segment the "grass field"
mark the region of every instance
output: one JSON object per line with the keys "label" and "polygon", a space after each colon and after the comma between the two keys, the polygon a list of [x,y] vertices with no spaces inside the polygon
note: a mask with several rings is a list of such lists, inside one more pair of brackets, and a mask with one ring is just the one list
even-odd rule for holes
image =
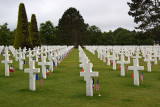
{"label": "grass field", "polygon": [[[29,74],[24,73],[24,71],[18,69],[18,62],[13,61],[16,69],[14,74],[10,73],[10,77],[4,77],[4,64],[0,64],[0,107],[59,107],[106,107],[110,106],[127,107],[137,107],[146,106],[151,107],[155,106],[160,107],[160,65],[153,65],[152,72],[147,72],[146,67],[146,63],[142,62],[141,66],[145,66],[144,75],[144,80],[143,84],[140,80],[140,86],[134,86],[132,77],[133,71],[127,71],[125,77],[120,77],[120,70],[118,69],[115,71],[112,70],[112,66],[108,66],[103,62],[98,59],[97,54],[95,55],[91,54],[88,50],[84,50],[90,60],[93,64],[93,70],[99,72],[99,76],[94,79],[96,80],[99,78],[100,88],[99,92],[102,96],[98,96],[98,92],[94,91],[94,97],[86,97],[86,85],[83,77],[80,77],[80,71],[83,69],[79,68],[78,50],[74,49],[66,58],[65,60],[58,65],[58,69],[54,71],[50,77],[43,81],[43,87],[40,86],[39,81],[36,81],[36,86],[37,90],[35,92],[29,91]],[[36,67],[41,67],[36,64]],[[23,66],[28,68],[28,65]],[[160,60],[158,63],[160,64]],[[39,89],[38,87],[39,84]]]}

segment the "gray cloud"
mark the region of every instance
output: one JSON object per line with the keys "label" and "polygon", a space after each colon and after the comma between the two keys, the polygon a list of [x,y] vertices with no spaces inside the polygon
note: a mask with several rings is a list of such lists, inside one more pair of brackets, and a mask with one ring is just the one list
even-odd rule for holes
{"label": "gray cloud", "polygon": [[88,23],[91,27],[91,25],[95,25],[99,27],[102,31],[106,31],[118,29],[116,28],[121,27],[131,30],[133,30],[136,25],[133,21],[132,17],[128,15],[129,8],[126,2],[130,2],[132,0],[1,0],[0,7],[0,25],[5,24],[3,23],[8,22],[9,26],[11,29],[15,29],[17,25],[18,11],[18,9],[19,3],[23,2],[25,5],[26,10],[28,18],[28,22],[29,20],[30,22],[31,14],[36,14],[38,24],[42,23],[48,20],[50,20],[56,27],[58,24],[58,20],[60,19],[64,12],[66,10],[70,7],[74,7],[78,10],[79,10],[85,21],[85,23]]}

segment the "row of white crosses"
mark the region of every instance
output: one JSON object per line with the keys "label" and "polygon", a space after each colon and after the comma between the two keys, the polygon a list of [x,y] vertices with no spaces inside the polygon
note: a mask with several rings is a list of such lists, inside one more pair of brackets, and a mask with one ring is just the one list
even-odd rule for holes
{"label": "row of white crosses", "polygon": [[5,64],[5,76],[9,76],[9,64],[12,63],[12,60],[9,60],[9,58],[10,54],[8,54],[9,50],[8,52],[8,47],[5,47],[5,54],[2,55],[5,56],[5,60],[3,60],[0,62]]}
{"label": "row of white crosses", "polygon": [[93,96],[93,91],[92,84],[93,80],[92,82],[92,77],[98,76],[98,72],[93,72],[92,70],[93,64],[91,63],[89,63],[89,59],[88,58],[81,47],[79,45],[79,61],[83,64],[80,64],[80,67],[83,67],[84,71],[85,72],[80,72],[80,76],[84,76],[84,81],[86,81],[86,96]]}
{"label": "row of white crosses", "polygon": [[[37,52],[35,49],[33,51],[31,50],[29,48],[29,52],[28,50],[29,54],[27,55],[29,58],[29,68],[24,69],[25,74],[26,73],[29,73],[29,89],[33,91],[37,90],[36,89],[35,84],[35,74],[40,73],[40,69],[35,68],[35,62],[33,59],[32,61],[32,56],[33,58],[36,54],[34,53],[39,53],[39,49]],[[23,49],[23,53],[21,48],[18,49],[20,50],[15,50],[11,45],[9,48],[13,54],[13,55],[15,58],[17,62],[19,59],[19,69],[22,70],[23,70],[23,60],[25,60],[26,48]],[[5,54],[2,55],[5,56],[5,60],[4,60],[1,62],[5,64],[5,76],[9,76],[9,64],[12,63],[12,60],[9,60],[9,58],[10,54],[8,54],[9,52],[8,47],[5,47]],[[39,63],[39,65],[42,65],[42,72],[43,78],[46,78],[46,72],[43,72],[47,70],[45,69],[44,68],[45,65],[49,65],[53,67],[53,61],[52,63],[50,62],[47,63],[46,60],[46,56],[42,56],[42,62],[40,62],[36,61]],[[63,48],[61,47],[59,49],[61,48],[62,49],[63,49],[63,50],[61,50],[62,51],[62,55],[69,53],[67,52],[69,51],[74,47],[72,46],[66,47],[66,46],[64,47],[63,45]],[[52,55],[51,55],[49,59],[52,58],[52,60],[54,59]],[[63,51],[65,48],[65,50],[63,53]],[[58,50],[58,46],[57,48]],[[33,54],[31,53],[33,52]],[[66,51],[67,53],[65,53]],[[18,55],[19,53],[19,57]]]}
{"label": "row of white crosses", "polygon": [[[29,82],[30,80],[29,85],[29,89],[33,91],[37,90],[36,89],[35,80],[35,74],[40,73],[40,69],[39,68],[35,68],[35,62],[33,59],[31,62],[30,60],[29,66],[30,67],[24,70],[25,73],[29,73]],[[46,65],[50,65],[50,62],[46,62],[46,56],[42,56],[42,62],[37,62],[39,63],[37,64],[42,66],[42,75],[45,80],[46,78]],[[69,51],[74,47],[72,46],[68,47],[67,46],[67,51]]]}
{"label": "row of white crosses", "polygon": [[[142,51],[142,54],[145,59],[144,60],[145,62],[147,62],[147,70],[150,72],[151,72],[151,61],[154,61],[155,64],[157,64],[157,58],[159,58],[160,59],[160,47],[159,46],[157,50],[153,48],[150,49],[150,48],[146,48],[146,51],[144,47],[137,47],[138,46],[134,47],[132,46],[132,47],[127,47],[125,48],[125,47],[122,47],[119,49],[119,53],[121,55],[121,60],[120,61],[117,61],[118,64],[121,64],[121,76],[125,76],[125,67],[124,67],[124,64],[129,64],[130,63],[130,57],[132,57],[133,58],[133,64],[135,65],[132,67],[131,66],[128,67],[128,70],[133,70],[134,71],[134,85],[136,85],[139,86],[139,72],[138,72],[139,70],[144,70],[144,66],[139,66],[139,59],[142,58],[140,55],[141,54],[140,50]],[[105,55],[106,54],[106,57],[108,56],[108,58],[109,60],[108,61],[109,61],[109,63],[107,63],[107,65],[110,65],[110,59],[113,60],[113,68],[115,70],[116,68],[114,67],[115,65],[114,65],[114,62],[116,62],[116,61],[114,61],[116,58],[114,58],[113,56],[115,56],[116,53],[114,53],[114,51],[112,51],[113,53],[112,56],[111,56],[109,51],[107,52],[107,54],[104,52],[107,49],[107,47],[104,47],[102,48],[101,46],[100,47],[97,47],[98,57],[102,59],[102,55]],[[91,46],[86,46],[87,48],[86,49],[90,51],[91,49],[90,48],[93,48]],[[128,61],[125,61],[124,58],[126,56],[128,57]],[[133,56],[134,53],[136,56]],[[113,57],[113,58],[110,58],[110,57]],[[115,46],[114,48],[116,48]],[[154,59],[152,59],[153,57]],[[109,54],[107,55],[107,54]],[[124,56],[124,55],[126,55]],[[103,48],[104,48],[104,49]],[[143,48],[144,48],[144,49]],[[108,49],[109,50],[109,49]],[[118,50],[118,49],[117,49]],[[104,50],[104,51],[103,50]],[[118,60],[118,59],[117,60]]]}

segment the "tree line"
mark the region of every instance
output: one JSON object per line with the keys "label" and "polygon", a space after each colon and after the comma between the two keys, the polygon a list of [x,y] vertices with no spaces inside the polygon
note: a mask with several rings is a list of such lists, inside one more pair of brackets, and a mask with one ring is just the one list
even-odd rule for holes
{"label": "tree line", "polygon": [[[84,45],[152,45],[154,44],[154,40],[153,39],[149,34],[143,32],[137,31],[139,32],[134,31],[130,31],[126,29],[122,28],[117,28],[116,30],[107,32],[102,32],[97,26],[93,25],[93,26],[88,27],[85,40],[84,38],[83,41]],[[44,45],[73,45],[72,43],[65,41],[66,42],[61,42],[57,41],[58,37],[57,36],[57,26],[54,26],[52,22],[51,21],[47,21],[45,22],[40,24],[39,32],[40,40],[41,44]],[[8,24],[6,23],[2,25],[0,25],[0,45],[13,45],[14,42],[15,30],[11,31],[8,27]]]}
{"label": "tree line", "polygon": [[[136,23],[140,23],[142,24],[135,28],[142,30],[140,31],[134,31],[136,30],[131,31],[124,28],[117,28],[116,30],[107,32],[102,32],[100,28],[94,25],[90,26],[89,24],[85,23],[83,18],[78,10],[72,7],[66,10],[62,16],[59,20],[58,26],[54,26],[54,25],[51,21],[47,21],[43,23],[40,24],[39,30],[38,30],[36,18],[35,14],[32,15],[31,22],[28,22],[27,17],[27,13],[26,15],[24,4],[22,3],[20,4],[19,9],[17,28],[16,29],[12,31],[8,28],[8,24],[6,23],[2,25],[0,25],[0,45],[14,45],[14,47],[18,48],[19,46],[23,48],[23,47],[27,47],[27,48],[36,46],[45,45],[73,45],[76,47],[79,45],[83,46],[84,45],[152,45],[155,43],[153,42],[159,43],[159,36],[160,32],[159,28],[159,23],[157,23],[157,19],[159,22],[159,17],[156,17],[160,14],[159,10],[157,13],[157,8],[156,8],[152,6],[150,7],[150,11],[156,10],[154,11],[158,14],[150,14],[149,18],[144,17],[143,12],[148,10],[145,10],[144,6],[152,5],[152,0],[147,1],[143,3],[145,1],[141,0],[137,1],[133,0],[128,4],[130,8],[128,14],[134,17]],[[141,12],[137,13],[136,9],[137,8]],[[148,19],[148,22],[142,20],[145,20]],[[142,8],[140,4],[143,4]],[[153,23],[152,27],[148,27],[152,25]],[[159,8],[159,3],[158,6]]]}

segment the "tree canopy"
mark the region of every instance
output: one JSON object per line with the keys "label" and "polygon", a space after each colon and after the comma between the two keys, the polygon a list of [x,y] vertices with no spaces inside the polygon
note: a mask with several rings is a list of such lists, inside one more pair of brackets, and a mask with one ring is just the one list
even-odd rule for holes
{"label": "tree canopy", "polygon": [[40,46],[41,45],[39,36],[38,31],[37,22],[35,14],[32,14],[31,19],[31,21],[29,27],[29,35],[31,39],[33,46],[33,47],[38,46]]}
{"label": "tree canopy", "polygon": [[18,18],[17,28],[16,31],[14,43],[14,46],[17,50],[20,46],[22,48],[26,47],[28,50],[28,48],[32,48],[33,46],[31,40],[29,36],[28,25],[28,21],[26,13],[25,7],[23,3],[20,3],[19,7]]}
{"label": "tree canopy", "polygon": [[134,17],[134,22],[138,24],[139,24],[137,28],[136,26],[136,29],[140,29],[146,33],[148,33],[149,39],[151,35],[153,39],[154,37],[155,42],[159,42],[160,44],[160,4],[159,0],[133,0],[130,2],[128,2],[128,4],[130,8],[129,12],[127,13],[131,16]]}
{"label": "tree canopy", "polygon": [[128,2],[128,4],[130,8],[129,12],[127,13],[130,15],[133,17],[134,17],[134,21],[137,23],[140,23],[138,27],[137,28],[144,30],[148,30],[156,28],[160,26],[160,4],[159,0],[132,0],[132,2]]}
{"label": "tree canopy", "polygon": [[[156,27],[151,30],[141,31],[130,31],[126,29],[120,27],[113,31],[106,32],[102,32],[100,28],[95,25],[91,25],[84,23],[84,20],[78,10],[72,7],[66,10],[62,16],[59,20],[58,26],[54,26],[52,22],[51,21],[47,21],[43,23],[40,24],[39,32],[37,25],[36,16],[33,14],[31,18],[31,22],[28,22],[26,13],[25,8],[23,3],[22,2],[19,6],[19,12],[18,16],[17,29],[12,31],[7,27],[9,25],[6,23],[0,26],[0,44],[3,45],[13,45],[13,41],[14,42],[14,46],[17,50],[20,47],[24,48],[22,47],[32,48],[32,43],[33,41],[33,46],[39,46],[41,42],[43,46],[44,45],[74,45],[76,48],[79,45],[83,46],[84,45],[152,45],[154,44],[154,39],[158,40],[160,42],[160,38],[158,38],[160,34],[160,30]],[[138,3],[140,1],[137,1],[132,0],[132,2],[135,1],[134,2]],[[133,3],[128,3],[130,5]],[[157,37],[155,38],[153,39],[153,37]]]}
{"label": "tree canopy", "polygon": [[52,45],[57,43],[55,43],[56,41],[56,26],[55,28],[51,21],[46,21],[45,23],[41,23],[40,26],[40,31],[39,31],[41,43],[44,45]]}
{"label": "tree canopy", "polygon": [[8,23],[4,23],[3,25],[0,25],[0,45],[13,45],[14,37],[14,32],[16,31],[10,31],[10,29],[8,27]]}
{"label": "tree canopy", "polygon": [[66,44],[64,45],[74,45],[76,47],[83,44],[84,37],[86,32],[87,26],[84,22],[84,20],[79,11],[72,7],[68,9],[67,9],[62,16],[62,17],[59,21],[58,26],[58,30],[57,34],[58,42],[62,44],[62,45]]}

